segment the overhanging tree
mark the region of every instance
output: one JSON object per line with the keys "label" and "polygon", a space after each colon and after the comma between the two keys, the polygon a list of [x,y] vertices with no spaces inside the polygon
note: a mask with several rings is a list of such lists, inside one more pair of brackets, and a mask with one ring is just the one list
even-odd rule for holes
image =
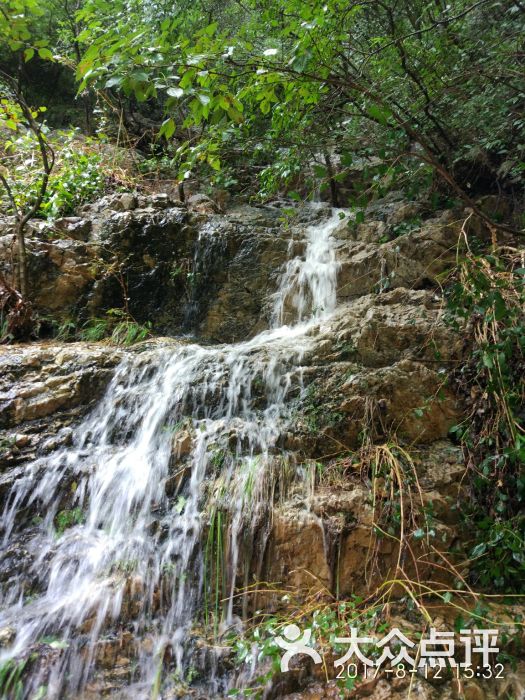
{"label": "overhanging tree", "polygon": [[12,167],[12,162],[16,155],[16,139],[6,139],[0,156],[0,182],[5,190],[15,219],[15,231],[18,261],[17,282],[20,292],[24,298],[28,296],[28,276],[25,234],[27,223],[38,211],[44,199],[54,164],[54,153],[45,136],[42,123],[38,121],[39,110],[33,110],[27,103],[15,82],[10,76],[0,72],[0,127],[13,132],[26,140],[32,141],[31,155],[35,164],[31,169],[33,176],[32,181],[27,180],[27,170],[22,184],[16,182],[16,168]]}
{"label": "overhanging tree", "polygon": [[156,23],[141,18],[141,0],[132,3],[132,12],[116,12],[117,23],[108,31],[99,17],[100,0],[88,0],[84,13],[87,28],[83,40],[91,44],[79,66],[79,78],[147,105],[151,100],[163,106],[166,116],[159,135],[179,140],[182,170],[192,166],[196,159],[218,168],[229,147],[222,137],[228,121],[242,125],[236,136],[249,147],[260,135],[263,122],[266,140],[277,148],[284,142],[292,142],[299,157],[311,158],[311,143],[317,139],[320,153],[329,149],[351,153],[363,131],[386,162],[423,161],[446,183],[450,190],[492,224],[492,217],[477,208],[474,198],[488,187],[512,197],[522,190],[524,138],[523,38],[525,26],[525,11],[521,2],[510,0],[460,0],[454,5],[423,0],[366,2],[341,0],[253,0],[227,3],[228,10],[215,18],[206,3],[193,9],[190,22],[179,15]]}

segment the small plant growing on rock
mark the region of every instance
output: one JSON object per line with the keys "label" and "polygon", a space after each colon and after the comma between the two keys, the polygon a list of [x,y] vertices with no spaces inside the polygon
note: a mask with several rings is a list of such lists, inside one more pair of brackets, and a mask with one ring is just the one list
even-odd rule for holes
{"label": "small plant growing on rock", "polygon": [[60,536],[68,529],[76,525],[81,524],[85,521],[85,516],[82,510],[78,507],[73,509],[60,511],[55,518],[55,530],[58,536]]}
{"label": "small plant growing on rock", "polygon": [[2,698],[13,698],[16,700],[23,698],[24,694],[24,685],[22,679],[23,675],[28,659],[9,659],[0,666],[0,694]]}
{"label": "small plant growing on rock", "polygon": [[105,318],[97,318],[91,319],[85,323],[79,334],[81,339],[87,341],[96,342],[108,338],[113,344],[128,346],[145,340],[150,334],[151,324],[148,322],[143,325],[138,323],[125,311],[121,309],[109,309]]}

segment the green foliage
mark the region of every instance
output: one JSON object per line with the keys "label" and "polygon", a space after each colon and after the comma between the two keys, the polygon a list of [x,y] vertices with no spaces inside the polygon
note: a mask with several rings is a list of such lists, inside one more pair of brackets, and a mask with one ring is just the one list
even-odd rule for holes
{"label": "green foliage", "polygon": [[463,445],[471,468],[471,487],[474,500],[467,517],[476,524],[476,536],[471,552],[473,577],[484,586],[492,586],[501,591],[520,591],[525,583],[525,565],[522,553],[525,539],[525,520],[523,513],[525,502],[525,442],[523,421],[525,356],[525,275],[519,254],[505,253],[475,254],[469,251],[448,291],[448,317],[451,324],[459,330],[461,323],[468,322],[472,348],[471,361],[456,372],[456,381],[470,409],[470,416],[461,424],[454,427],[452,432]]}
{"label": "green foliage", "polygon": [[[280,666],[283,650],[275,641],[276,637],[281,635],[284,627],[292,622],[302,628],[312,628],[312,644],[322,656],[334,653],[341,657],[347,649],[346,645],[333,641],[338,637],[346,637],[349,627],[357,627],[363,636],[376,632],[384,632],[387,625],[382,619],[383,606],[379,604],[366,607],[361,598],[354,596],[349,600],[330,605],[320,603],[310,606],[299,606],[291,600],[291,595],[285,594],[281,599],[282,605],[280,611],[272,615],[260,616],[244,635],[231,634],[228,640],[232,647],[238,664],[245,664],[252,669],[255,664],[265,670],[251,679],[250,686],[242,689],[242,697],[262,698],[265,688],[273,676],[280,673]],[[339,689],[351,690],[355,682],[360,676],[356,678],[341,678],[337,680]],[[365,655],[372,658],[379,655],[379,650],[375,650],[373,645],[364,643],[361,647]],[[230,695],[235,696],[234,690]]]}
{"label": "green foliage", "polygon": [[110,338],[113,344],[127,346],[132,345],[146,339],[150,334],[151,323],[147,321],[145,325],[142,325],[132,320],[126,318],[117,322],[113,328]]}
{"label": "green foliage", "polygon": [[337,426],[343,420],[344,415],[336,411],[327,411],[326,407],[319,398],[318,394],[319,390],[313,383],[308,387],[303,402],[302,411],[306,428],[312,434],[317,435],[322,431]]}
{"label": "green foliage", "polygon": [[[31,45],[31,25],[34,20],[42,16],[44,11],[39,0],[4,0],[2,4],[2,10],[0,13],[0,34],[5,40],[9,48],[12,52],[16,52],[25,49],[25,59],[30,61],[36,50],[42,50],[47,42],[37,42],[33,48]],[[47,53],[44,53],[43,58],[47,58]]]}
{"label": "green foliage", "polygon": [[9,320],[4,314],[2,310],[0,310],[0,342],[4,343],[5,342],[9,342],[13,340],[13,336],[9,331]]}
{"label": "green foliage", "polygon": [[79,507],[72,509],[59,511],[55,518],[55,530],[58,536],[62,535],[67,529],[76,525],[81,524],[85,521],[85,515]]}
{"label": "green foliage", "polygon": [[28,112],[35,128],[32,128],[22,106],[14,95],[9,85],[3,85],[0,75],[0,128],[5,129],[6,136],[0,149],[0,177],[1,183],[0,192],[5,199],[7,207],[14,213],[13,200],[18,210],[23,211],[31,207],[32,203],[37,200],[38,194],[42,187],[43,176],[39,142],[37,132],[38,130],[43,140],[47,144],[47,130],[46,125],[36,121],[47,111],[45,107],[33,108],[28,106]]}
{"label": "green foliage", "polygon": [[25,694],[23,681],[22,678],[28,659],[9,659],[0,665],[0,694],[2,698],[11,698],[14,700],[22,700]]}
{"label": "green foliage", "polygon": [[[165,141],[178,139],[181,176],[202,164],[217,170],[234,158],[258,167],[262,153],[267,153],[261,181],[263,191],[275,190],[277,182],[285,187],[292,171],[284,162],[291,157],[303,165],[316,161],[317,153],[334,151],[360,156],[368,149],[388,166],[375,184],[407,171],[407,160],[442,175],[459,196],[468,197],[477,163],[509,187],[523,175],[523,134],[525,123],[516,107],[521,101],[519,38],[525,24],[523,9],[511,1],[471,3],[464,0],[453,5],[386,2],[368,4],[338,0],[304,5],[300,0],[250,0],[241,7],[228,1],[221,8],[181,4],[171,13],[164,9],[155,19],[144,0],[123,1],[88,0],[79,17],[86,27],[79,40],[88,47],[77,69],[82,89],[89,85],[116,93],[142,104],[154,101],[163,107],[165,117],[158,134]],[[321,164],[312,172],[320,184],[326,184],[328,173]],[[191,135],[196,126],[201,131],[198,139]]]}
{"label": "green foliage", "polygon": [[209,522],[208,531],[204,553],[204,618],[206,626],[213,622],[214,637],[217,637],[218,630],[222,615],[222,604],[226,591],[226,568],[224,547],[225,543],[225,532],[226,516],[219,508],[212,506]]}
{"label": "green foliage", "polygon": [[46,217],[52,219],[72,214],[84,203],[92,201],[103,194],[105,187],[105,181],[100,156],[75,149],[74,144],[70,143],[60,154],[61,162],[55,173],[51,179],[45,196],[40,208],[40,213]]}
{"label": "green foliage", "polygon": [[525,516],[518,516],[509,520],[495,520],[486,517],[475,522],[477,533],[477,544],[470,550],[471,568],[477,583],[486,589],[507,592],[517,591],[522,593],[525,582]]}
{"label": "green foliage", "polygon": [[136,322],[123,309],[109,309],[105,318],[95,318],[89,319],[79,331],[79,336],[81,340],[95,342],[107,338],[114,344],[128,346],[144,340],[150,335],[151,323],[149,322],[143,325]]}
{"label": "green foliage", "polygon": [[74,340],[76,335],[77,329],[77,325],[75,321],[71,319],[67,319],[58,323],[51,321],[53,333],[52,333],[54,338],[59,341],[65,341]]}
{"label": "green foliage", "polygon": [[413,216],[397,224],[392,227],[392,237],[397,238],[401,236],[409,233],[420,228],[421,224],[421,217],[417,216]]}
{"label": "green foliage", "polygon": [[108,337],[110,323],[108,319],[93,318],[88,320],[80,331],[79,334],[80,339],[90,342],[96,342]]}
{"label": "green foliage", "polygon": [[[55,132],[52,138],[48,134],[48,141],[53,148],[56,155],[55,167],[36,215],[50,219],[56,218],[74,213],[82,204],[95,199],[103,194],[106,184],[101,157],[90,149],[89,141],[85,146],[76,138],[76,131],[66,132]],[[4,144],[6,155],[10,159],[12,174],[17,176],[9,178],[16,205],[23,210],[36,198],[41,185],[38,168],[34,168],[37,145],[30,131],[20,128]],[[6,201],[6,211],[10,210],[10,203]]]}
{"label": "green foliage", "polygon": [[280,149],[275,155],[274,160],[261,171],[258,177],[260,186],[259,193],[259,197],[264,200],[274,195],[281,189],[289,189],[300,176],[303,169],[303,164],[299,153],[295,152],[290,149]]}

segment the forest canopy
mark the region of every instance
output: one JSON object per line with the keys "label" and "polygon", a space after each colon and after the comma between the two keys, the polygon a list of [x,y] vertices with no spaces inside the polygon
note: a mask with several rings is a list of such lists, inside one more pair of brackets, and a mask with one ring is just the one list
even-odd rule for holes
{"label": "forest canopy", "polygon": [[155,3],[144,0],[45,0],[10,0],[2,6],[0,31],[8,38],[0,57],[3,72],[15,78],[31,96],[49,102],[49,121],[60,112],[51,79],[63,100],[77,94],[67,117],[88,129],[130,135],[142,150],[161,154],[180,179],[203,171],[219,185],[238,185],[255,174],[262,194],[293,186],[297,173],[313,163],[311,187],[329,182],[334,152],[340,165],[338,177],[343,178],[357,158],[378,159],[375,186],[380,189],[396,180],[409,182],[414,190],[436,180],[438,188],[472,205],[472,195],[491,192],[517,193],[524,165],[524,86],[523,81],[525,6],[518,0],[453,2],[414,0],[401,3],[394,0],[304,2],[300,0]]}

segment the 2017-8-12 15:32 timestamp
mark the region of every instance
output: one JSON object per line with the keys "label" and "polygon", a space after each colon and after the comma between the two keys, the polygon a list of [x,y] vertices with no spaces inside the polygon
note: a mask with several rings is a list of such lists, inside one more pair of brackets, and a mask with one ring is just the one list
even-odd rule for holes
{"label": "2017-8-12 15:32 timestamp", "polygon": [[335,678],[340,679],[352,679],[363,678],[363,680],[376,678],[381,675],[400,678],[414,675],[418,675],[426,680],[446,680],[447,678],[468,679],[476,678],[489,680],[494,679],[504,679],[504,665],[500,663],[490,666],[430,666],[426,664],[418,667],[407,668],[404,664],[399,664],[393,668],[376,667],[371,668],[364,664],[351,663],[340,667]]}

